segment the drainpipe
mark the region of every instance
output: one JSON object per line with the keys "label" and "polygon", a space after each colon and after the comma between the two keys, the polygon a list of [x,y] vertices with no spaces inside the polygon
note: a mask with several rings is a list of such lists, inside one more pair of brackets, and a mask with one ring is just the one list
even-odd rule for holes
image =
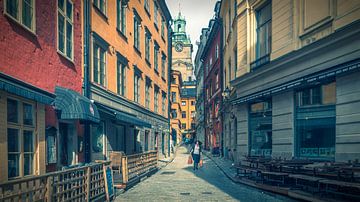
{"label": "drainpipe", "polygon": [[[83,83],[84,89],[84,96],[90,99],[90,68],[89,63],[90,65],[90,55],[89,57],[90,49],[90,0],[84,0],[84,21],[83,19],[84,27],[84,79]],[[89,163],[91,162],[90,131],[90,125],[89,123],[85,123],[84,128],[84,149],[85,163]]]}
{"label": "drainpipe", "polygon": [[[221,127],[221,155],[223,158],[224,154],[224,125],[225,115],[224,113],[220,113],[222,114],[221,125],[222,129]],[[220,55],[220,78],[223,79],[224,79],[223,75],[224,71],[224,62],[223,55],[224,51],[222,50],[219,55]],[[223,26],[222,19],[220,18],[218,18],[220,28],[220,45],[221,49],[222,49],[224,41],[223,40]],[[225,87],[223,81],[220,82],[221,88],[221,92],[223,92]],[[222,104],[224,104],[224,99],[222,96]]]}
{"label": "drainpipe", "polygon": [[169,133],[168,144],[168,156],[170,156],[171,150],[170,140],[172,131],[171,130],[170,116],[171,108],[170,96],[171,94],[171,74],[172,56],[172,33],[173,35],[172,28],[172,20],[171,20],[169,21],[168,22],[168,80],[167,78],[168,86],[168,119],[169,123],[168,127],[170,131]]}

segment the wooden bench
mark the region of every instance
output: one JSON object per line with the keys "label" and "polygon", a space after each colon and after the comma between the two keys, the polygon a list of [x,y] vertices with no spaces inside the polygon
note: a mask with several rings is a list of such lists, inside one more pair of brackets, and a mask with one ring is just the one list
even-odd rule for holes
{"label": "wooden bench", "polygon": [[360,200],[360,183],[347,182],[335,180],[329,180],[325,179],[323,180],[319,180],[319,185],[321,189],[322,185],[324,186],[322,187],[326,187],[322,190],[329,194],[330,193],[331,194],[340,195]]}
{"label": "wooden bench", "polygon": [[312,193],[320,192],[320,188],[319,183],[320,180],[324,180],[324,178],[315,177],[306,175],[296,174],[290,174],[288,177],[295,180],[295,186],[297,187],[301,187],[301,189],[308,191],[309,191]]}
{"label": "wooden bench", "polygon": [[278,185],[284,185],[285,183],[285,178],[288,177],[289,174],[288,173],[276,172],[261,171],[261,173],[262,181],[265,182],[276,183]]}

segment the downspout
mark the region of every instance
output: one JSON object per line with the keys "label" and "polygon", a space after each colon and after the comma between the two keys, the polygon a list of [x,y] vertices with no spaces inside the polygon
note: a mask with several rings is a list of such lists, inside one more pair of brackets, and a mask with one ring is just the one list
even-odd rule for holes
{"label": "downspout", "polygon": [[169,133],[168,144],[168,156],[170,156],[171,151],[170,138],[172,138],[172,133],[170,120],[171,104],[170,100],[171,90],[171,73],[172,55],[172,20],[171,20],[169,21],[168,22],[168,48],[167,46],[168,50],[168,80],[167,78],[168,86],[168,119],[169,123],[168,127],[170,131]]}
{"label": "downspout", "polygon": [[[90,58],[89,54],[90,50],[90,19],[90,0],[84,0],[84,47],[84,79],[83,83],[84,89],[84,96],[90,99],[90,68],[89,66],[90,62]],[[90,124],[85,122],[84,127],[84,151],[85,163],[89,163],[91,162],[90,131]]]}

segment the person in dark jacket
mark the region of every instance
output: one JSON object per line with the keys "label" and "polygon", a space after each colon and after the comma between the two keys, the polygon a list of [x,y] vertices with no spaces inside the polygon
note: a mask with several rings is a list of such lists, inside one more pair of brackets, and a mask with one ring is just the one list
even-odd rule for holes
{"label": "person in dark jacket", "polygon": [[199,165],[202,150],[200,144],[201,143],[197,140],[194,145],[193,145],[190,153],[191,153],[193,160],[194,164],[194,168],[192,169],[197,170],[198,168],[198,163]]}

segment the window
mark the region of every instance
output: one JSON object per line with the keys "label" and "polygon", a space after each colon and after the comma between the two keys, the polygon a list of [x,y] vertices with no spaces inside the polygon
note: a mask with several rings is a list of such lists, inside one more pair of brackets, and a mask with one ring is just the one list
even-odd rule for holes
{"label": "window", "polygon": [[195,129],[196,128],[196,124],[195,123],[191,123],[191,129]]}
{"label": "window", "polygon": [[[139,31],[141,24],[140,19],[137,14],[138,13],[135,13],[134,22],[134,46],[139,52],[140,50],[140,29]],[[136,12],[135,10],[134,12]]]}
{"label": "window", "polygon": [[158,25],[158,7],[155,1],[154,2],[154,22],[157,27]]}
{"label": "window", "polygon": [[158,101],[159,91],[157,90],[155,90],[154,101],[154,111],[157,112],[158,112]]}
{"label": "window", "polygon": [[106,15],[106,0],[94,0],[94,4],[99,10],[101,12],[105,15]]}
{"label": "window", "polygon": [[139,90],[140,92],[140,77],[141,79],[140,75],[136,74],[134,76],[134,101],[138,103],[139,103],[140,94]]}
{"label": "window", "polygon": [[161,37],[164,38],[165,38],[165,29],[166,23],[165,25],[165,21],[162,17],[161,28]]}
{"label": "window", "polygon": [[164,53],[162,53],[162,72],[161,70],[162,74],[161,74],[164,79],[165,79],[165,75],[166,63],[166,57]]}
{"label": "window", "polygon": [[216,89],[220,88],[219,87],[219,74],[217,71],[215,74],[216,79],[215,86]]}
{"label": "window", "polygon": [[195,116],[195,111],[191,111],[191,118],[194,118]]}
{"label": "window", "polygon": [[124,0],[117,0],[117,28],[122,34],[126,35],[126,6],[127,6],[124,2]]}
{"label": "window", "polygon": [[94,47],[93,52],[94,50],[93,59],[93,81],[103,86],[105,86],[106,78],[106,50],[104,49],[100,46],[95,43],[94,42]]}
{"label": "window", "polygon": [[256,50],[256,59],[259,59],[270,54],[271,50],[271,23],[272,19],[271,8],[271,3],[268,3],[256,11],[256,18],[257,26],[256,31],[257,35]]}
{"label": "window", "polygon": [[176,93],[177,92],[171,92],[171,101],[174,103],[178,102],[177,101],[177,97],[175,96],[177,96]]}
{"label": "window", "polygon": [[5,0],[5,14],[9,16],[16,21],[32,32],[35,32],[35,21],[36,23],[35,16],[35,5],[34,0]]}
{"label": "window", "polygon": [[209,61],[210,67],[211,68],[213,60],[212,56],[211,55]]}
{"label": "window", "polygon": [[144,0],[144,7],[147,13],[149,14],[150,12],[150,5],[149,0]]}
{"label": "window", "polygon": [[182,106],[186,106],[186,101],[182,101],[181,104]]}
{"label": "window", "polygon": [[126,66],[123,64],[118,62],[117,69],[117,93],[122,96],[125,96],[126,86]]}
{"label": "window", "polygon": [[8,165],[8,178],[22,177],[24,176],[33,175],[34,171],[35,138],[34,134],[35,126],[34,122],[35,118],[34,106],[32,104],[19,101],[14,99],[8,98],[7,101],[7,124],[8,128],[7,129]]}
{"label": "window", "polygon": [[335,81],[330,83],[317,86],[301,90],[296,93],[296,124],[295,122],[296,130],[296,153],[299,157],[323,159],[333,159],[335,156],[335,147],[336,131],[335,127],[336,123],[336,113],[335,109],[336,99],[336,85]]}
{"label": "window", "polygon": [[58,49],[63,55],[72,60],[73,58],[73,4],[68,0],[58,0],[58,28],[57,32],[58,36]]}
{"label": "window", "polygon": [[162,96],[162,113],[165,117],[166,107],[166,96],[165,92]]}
{"label": "window", "polygon": [[182,111],[182,118],[186,118],[186,111]]}
{"label": "window", "polygon": [[151,87],[149,83],[147,82],[146,81],[145,92],[145,107],[149,109],[150,107],[150,89]]}
{"label": "window", "polygon": [[216,44],[216,47],[215,56],[217,60],[219,56],[219,46],[220,45]]}
{"label": "window", "polygon": [[173,119],[177,118],[177,114],[176,109],[171,109],[171,116]]}
{"label": "window", "polygon": [[237,76],[237,50],[235,47],[234,54],[234,69],[235,77],[234,78],[238,77]]}
{"label": "window", "polygon": [[270,99],[265,101],[251,104],[250,107],[249,126],[250,126],[249,130],[250,138],[250,155],[255,156],[271,156],[272,152],[272,104]]}
{"label": "window", "polygon": [[191,101],[191,106],[194,106],[195,105],[195,101]]}
{"label": "window", "polygon": [[236,19],[237,13],[237,0],[234,0],[234,16]]}
{"label": "window", "polygon": [[186,123],[182,123],[181,125],[181,129],[186,129]]}
{"label": "window", "polygon": [[154,45],[154,69],[157,73],[158,71],[158,60],[159,46],[155,40]]}
{"label": "window", "polygon": [[150,63],[150,45],[151,35],[148,29],[146,27],[145,32],[145,58],[148,63]]}

